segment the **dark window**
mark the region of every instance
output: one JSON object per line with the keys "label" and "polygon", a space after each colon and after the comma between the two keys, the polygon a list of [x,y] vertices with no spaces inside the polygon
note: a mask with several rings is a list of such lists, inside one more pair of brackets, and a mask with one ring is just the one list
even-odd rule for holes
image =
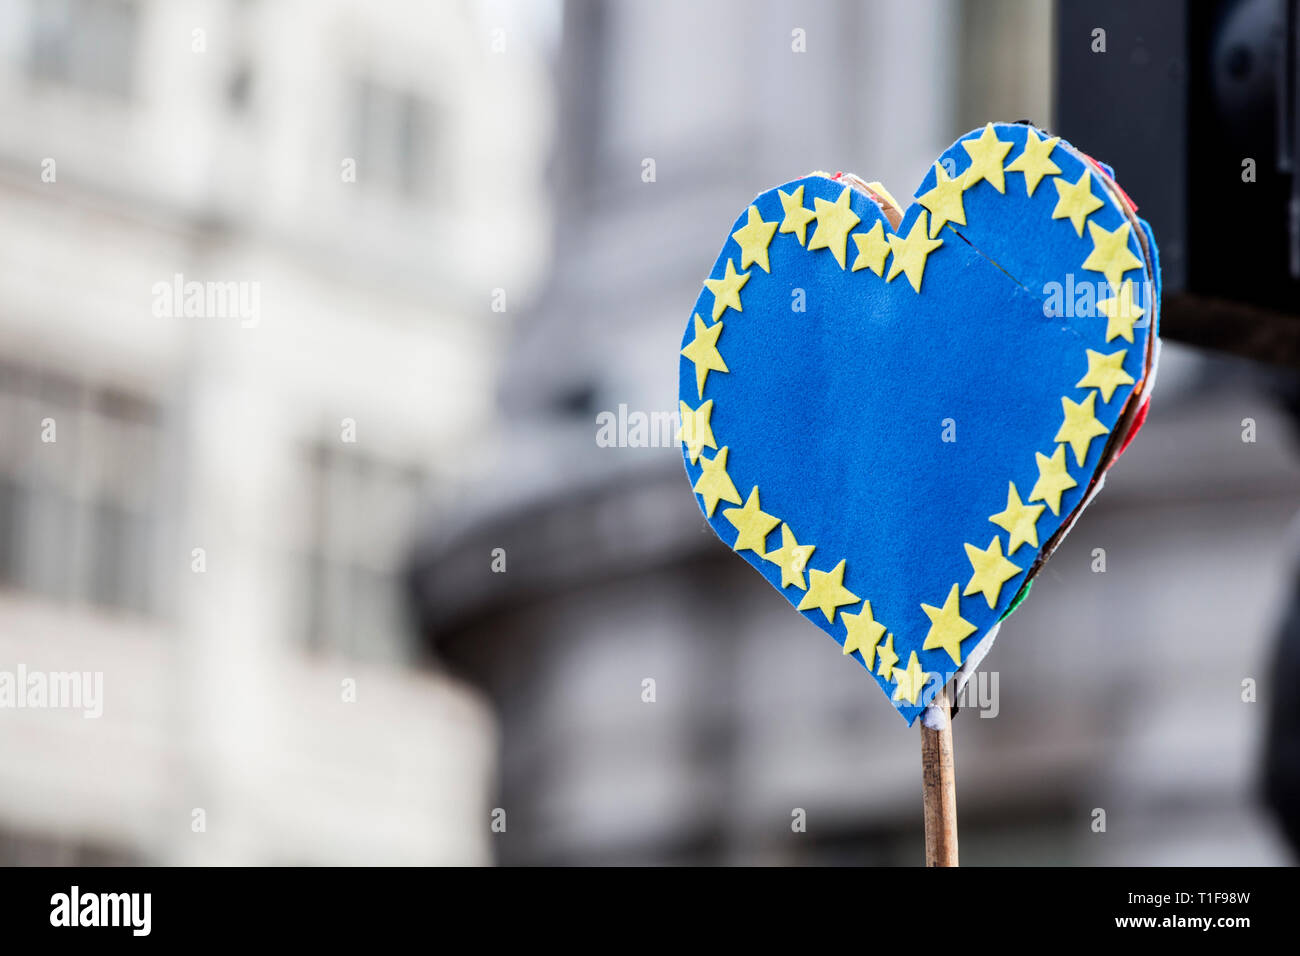
{"label": "dark window", "polygon": [[369,78],[362,78],[353,84],[352,150],[357,160],[357,181],[361,186],[374,185],[404,198],[419,198],[427,193],[427,187],[431,180],[432,138],[432,108],[426,100],[412,93],[383,85]]}
{"label": "dark window", "polygon": [[0,585],[18,588],[59,601],[81,602],[142,612],[155,610],[154,537],[159,521],[157,506],[161,445],[159,414],[147,399],[117,389],[96,387],[59,373],[7,363],[0,366]]}
{"label": "dark window", "polygon": [[93,94],[125,99],[131,96],[138,29],[138,11],[134,0],[30,0],[29,73],[39,82],[75,88]]}
{"label": "dark window", "polygon": [[401,585],[402,566],[414,531],[424,480],[420,471],[364,455],[349,444],[323,442],[309,452],[310,531],[307,546],[306,643],[311,649],[362,659],[402,662],[412,658],[414,645]]}

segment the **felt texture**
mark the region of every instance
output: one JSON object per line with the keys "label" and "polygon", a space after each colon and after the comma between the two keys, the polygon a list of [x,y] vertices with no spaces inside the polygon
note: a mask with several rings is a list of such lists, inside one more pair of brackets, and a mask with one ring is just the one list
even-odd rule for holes
{"label": "felt texture", "polygon": [[[738,216],[689,316],[681,348],[713,356],[694,342],[719,319],[727,323],[715,346],[727,373],[703,376],[689,355],[679,359],[682,412],[703,420],[683,434],[686,472],[714,532],[872,675],[910,725],[941,685],[986,651],[998,624],[1024,595],[1042,548],[1072,524],[1112,451],[1111,432],[1124,424],[1130,396],[1146,379],[1152,322],[1134,322],[1132,336],[1107,343],[1108,317],[1096,309],[1096,299],[1116,296],[1107,276],[1132,281],[1134,302],[1154,315],[1157,285],[1119,193],[1097,183],[1098,173],[1069,145],[1023,125],[991,124],[962,138],[942,155],[915,192],[942,210],[943,226],[933,229],[932,210],[915,201],[896,230],[867,193],[824,175],[807,176],[758,195]],[[1080,233],[1069,218],[1053,218],[1060,179],[1076,184],[1087,171],[1098,207],[1085,215]],[[1047,302],[1068,276],[1101,290],[1081,309],[1055,314]],[[963,183],[960,216],[950,194],[951,182]],[[1106,262],[1083,268],[1101,247]],[[1106,230],[1099,246],[1087,226]],[[1156,244],[1141,224],[1153,260]],[[1108,356],[1103,369],[1089,354]]]}

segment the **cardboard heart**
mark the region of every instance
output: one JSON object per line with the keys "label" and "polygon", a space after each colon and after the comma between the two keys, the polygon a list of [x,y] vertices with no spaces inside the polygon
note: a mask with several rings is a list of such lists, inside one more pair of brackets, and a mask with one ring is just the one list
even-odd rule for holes
{"label": "cardboard heart", "polygon": [[737,218],[686,325],[680,363],[681,434],[686,472],[714,531],[874,676],[910,725],[945,681],[984,654],[1001,621],[1088,499],[1142,417],[1154,370],[1159,287],[1155,241],[1105,168],[1061,140],[1023,124],[991,124],[956,141],[932,167],[895,230],[887,192],[849,177],[814,174],[760,194]]}

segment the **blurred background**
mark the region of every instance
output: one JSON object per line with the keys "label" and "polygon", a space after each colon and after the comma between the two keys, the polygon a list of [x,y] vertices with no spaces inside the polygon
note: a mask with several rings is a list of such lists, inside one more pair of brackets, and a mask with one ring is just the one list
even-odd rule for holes
{"label": "blurred background", "polygon": [[[685,484],[674,429],[616,448],[597,442],[598,416],[671,416],[686,312],[732,218],[758,191],[816,169],[851,170],[905,198],[946,145],[988,119],[1032,119],[1112,164],[1140,206],[1146,199],[1114,152],[1150,134],[1140,115],[1079,110],[1068,57],[1094,53],[1092,28],[1034,0],[851,2],[365,2],[358,0],[0,0],[0,671],[102,671],[105,712],[0,708],[0,864],[593,863],[920,863],[919,743],[864,676],[711,535]],[[1272,666],[1300,551],[1300,461],[1285,400],[1296,373],[1227,353],[1264,351],[1252,314],[1169,328],[1214,350],[1166,341],[1150,421],[986,659],[996,703],[955,720],[963,864],[1280,864],[1292,857],[1259,792],[1269,711],[1295,695]],[[1134,157],[1138,184],[1177,178],[1187,193],[1152,197],[1173,295],[1196,290],[1189,192],[1235,189],[1241,168],[1193,170],[1177,137]],[[1192,88],[1157,33],[1108,20],[1104,69],[1146,69],[1162,90]],[[175,279],[235,285],[257,309],[191,316],[158,304]],[[1251,3],[1266,24],[1295,6]],[[1265,186],[1290,168],[1262,162]]]}

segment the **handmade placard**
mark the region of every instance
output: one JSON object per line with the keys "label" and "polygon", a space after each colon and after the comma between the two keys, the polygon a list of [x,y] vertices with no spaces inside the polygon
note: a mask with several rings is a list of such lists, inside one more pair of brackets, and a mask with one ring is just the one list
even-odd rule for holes
{"label": "handmade placard", "polygon": [[844,175],[812,174],[762,193],[741,210],[688,318],[680,356],[680,432],[687,475],[700,507],[718,536],[871,674],[910,725],[952,675],[969,673],[1044,561],[1100,486],[1100,479],[1144,418],[1156,361],[1159,276],[1154,238],[1106,167],[1044,131],[1022,124],[990,124],[954,142],[931,167],[905,211],[879,186]]}

